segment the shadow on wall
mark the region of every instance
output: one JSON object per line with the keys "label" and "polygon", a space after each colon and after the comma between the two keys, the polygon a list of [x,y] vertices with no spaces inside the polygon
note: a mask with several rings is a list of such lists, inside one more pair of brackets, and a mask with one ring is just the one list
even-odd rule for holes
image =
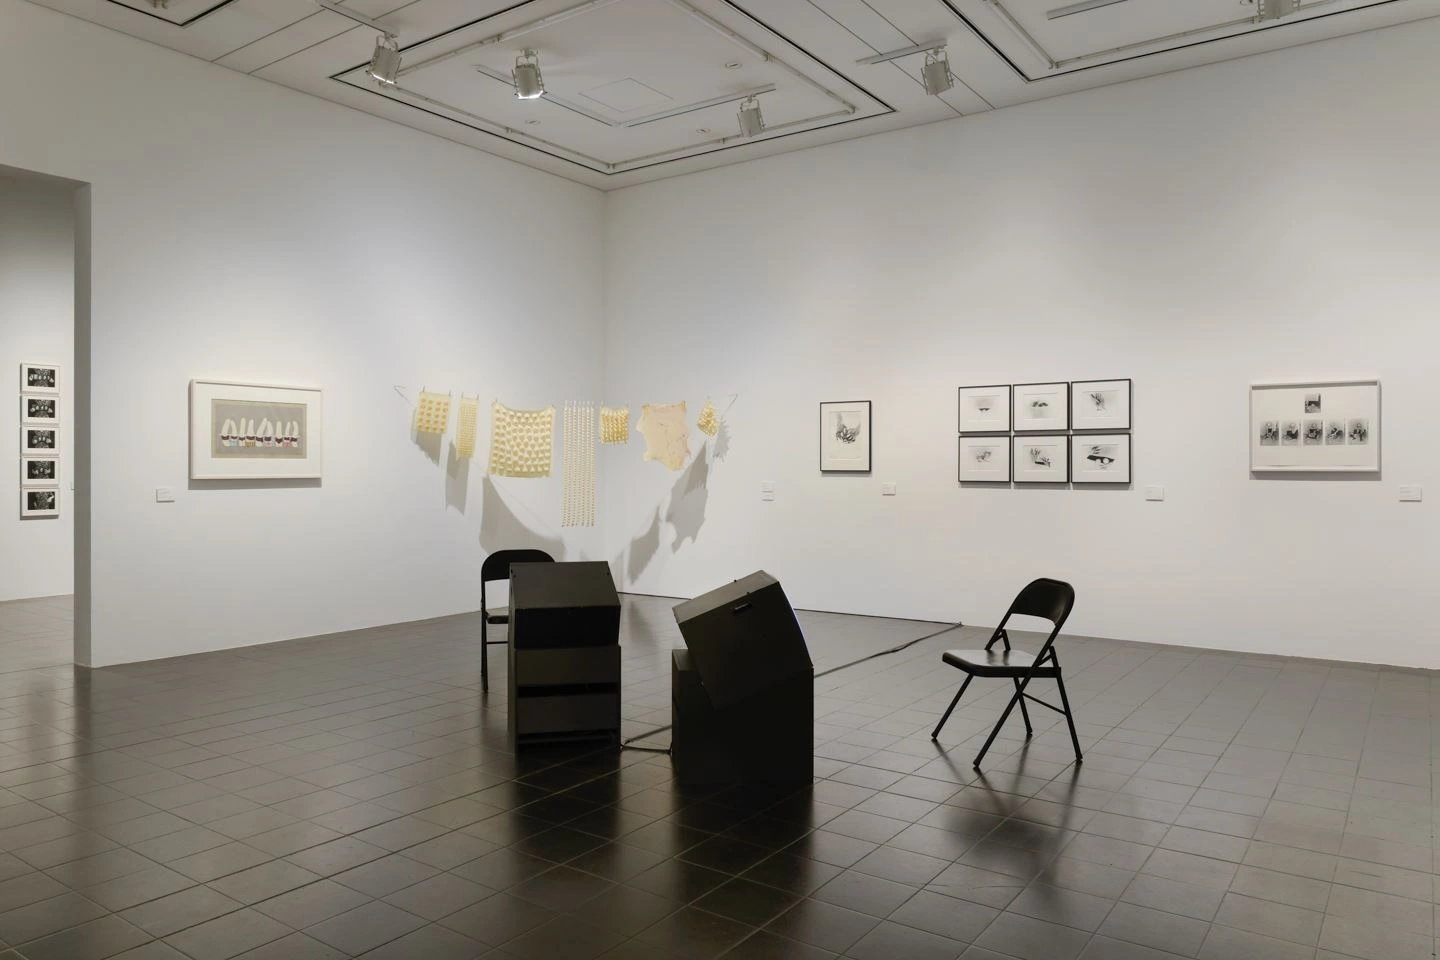
{"label": "shadow on wall", "polygon": [[460,457],[454,443],[449,443],[446,470],[446,507],[455,509],[462,515],[467,511],[470,468],[473,459]]}
{"label": "shadow on wall", "polygon": [[436,433],[422,433],[416,430],[412,424],[411,430],[412,440],[417,448],[434,464],[439,465],[441,457],[443,435]]}
{"label": "shadow on wall", "polygon": [[487,554],[504,549],[531,548],[543,550],[558,560],[563,559],[565,543],[558,537],[545,535],[532,530],[516,513],[500,493],[492,477],[487,475],[484,480],[481,525],[479,537],[481,546]]}
{"label": "shadow on wall", "polygon": [[670,551],[677,554],[686,540],[696,542],[705,522],[709,497],[708,486],[711,470],[711,449],[706,443],[698,451],[689,465],[677,479],[664,503],[654,511],[646,528],[632,539],[614,562],[624,567],[628,583],[634,584],[660,551],[661,529],[663,523],[670,524],[674,532]]}

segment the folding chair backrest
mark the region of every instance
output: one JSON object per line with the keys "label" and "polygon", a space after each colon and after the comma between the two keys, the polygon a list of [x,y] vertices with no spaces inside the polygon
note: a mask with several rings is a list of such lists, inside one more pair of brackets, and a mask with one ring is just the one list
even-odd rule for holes
{"label": "folding chair backrest", "polygon": [[1048,620],[1053,624],[1053,628],[1041,649],[1036,654],[1037,661],[1045,656],[1072,610],[1074,602],[1074,590],[1070,584],[1049,578],[1041,578],[1033,581],[1020,591],[986,646],[987,650],[1003,638],[1009,648],[1006,626],[1012,615],[1031,616]]}
{"label": "folding chair backrest", "polygon": [[485,583],[509,579],[511,565],[515,563],[554,562],[553,557],[544,551],[536,549],[512,549],[497,551],[486,557],[482,564],[481,575],[482,610],[485,610]]}

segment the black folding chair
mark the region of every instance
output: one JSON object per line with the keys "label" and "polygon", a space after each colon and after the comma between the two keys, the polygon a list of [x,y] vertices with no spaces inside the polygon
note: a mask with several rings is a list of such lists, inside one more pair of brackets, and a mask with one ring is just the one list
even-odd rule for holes
{"label": "black folding chair", "polygon": [[511,563],[554,562],[553,557],[543,551],[535,549],[498,550],[483,561],[481,572],[482,632],[482,689],[488,692],[488,645],[505,645],[506,640],[489,641],[488,636],[488,625],[509,625],[509,608],[488,609],[486,594],[486,584],[493,581],[509,579]]}
{"label": "black folding chair", "polygon": [[[1028,739],[1034,734],[1025,703],[1027,699],[1064,715],[1068,725],[1077,763],[1083,760],[1054,642],[1074,605],[1074,590],[1068,583],[1042,578],[1031,582],[1019,593],[983,650],[950,650],[943,654],[943,662],[964,671],[967,677],[932,733],[931,740],[935,740],[974,677],[1011,678],[1015,688],[1015,693],[974,761],[977,769],[1013,709],[1019,703]],[[1037,655],[1032,655],[1012,649],[1006,626],[1013,615],[1033,616],[1051,621],[1054,627]],[[1036,678],[1054,678],[1058,686],[1062,707],[1057,707],[1026,692],[1029,682]],[[993,650],[997,642],[1003,643],[1003,651]]]}

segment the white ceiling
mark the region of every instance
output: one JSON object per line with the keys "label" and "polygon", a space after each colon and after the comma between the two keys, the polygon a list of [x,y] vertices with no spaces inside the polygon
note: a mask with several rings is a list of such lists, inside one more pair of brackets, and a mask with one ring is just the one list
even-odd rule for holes
{"label": "white ceiling", "polygon": [[[167,0],[53,0],[36,2],[162,45],[601,188],[611,188],[851,137],[977,113],[1069,92],[1439,15],[1440,0],[1303,0],[1299,12],[1278,21],[1258,22],[1252,0],[1116,0],[1106,6],[1052,19],[1047,14],[1077,0],[349,0],[344,5],[398,33],[404,63],[398,87],[383,88],[365,74],[377,32],[307,0]],[[921,53],[871,65],[858,62],[882,53],[944,42],[957,83],[941,97],[926,96],[920,80]],[[516,101],[508,73],[523,48],[537,49],[548,93],[543,100]],[[740,137],[736,117],[739,99],[758,91],[767,129],[754,140]]]}

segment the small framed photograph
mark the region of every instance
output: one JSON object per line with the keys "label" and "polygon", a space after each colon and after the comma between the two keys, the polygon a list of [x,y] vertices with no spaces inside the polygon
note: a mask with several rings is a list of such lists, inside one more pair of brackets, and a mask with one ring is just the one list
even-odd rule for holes
{"label": "small framed photograph", "polygon": [[971,433],[1008,433],[1011,429],[1011,399],[1012,389],[1010,385],[959,387],[959,403],[958,432],[962,434]]}
{"label": "small framed photograph", "polygon": [[21,437],[22,455],[29,456],[58,456],[60,439],[58,427],[21,426]]}
{"label": "small framed photograph", "polygon": [[1012,438],[1008,436],[961,436],[959,440],[959,454],[958,479],[960,483],[1007,483],[1011,480],[1012,457]]}
{"label": "small framed photograph", "polygon": [[1071,429],[1078,431],[1103,431],[1112,432],[1127,431],[1131,429],[1132,401],[1132,381],[1128,379],[1094,381],[1080,381],[1071,383]]}
{"label": "small framed photograph", "polygon": [[821,402],[820,407],[820,469],[822,473],[870,473],[872,460],[872,401],[842,401],[838,402]]}
{"label": "small framed photograph", "polygon": [[1092,434],[1072,437],[1073,462],[1072,469],[1072,482],[1076,484],[1116,484],[1127,485],[1132,482],[1131,459],[1131,436],[1127,433],[1107,434]]}
{"label": "small framed photograph", "polygon": [[58,468],[59,460],[52,457],[41,457],[27,456],[21,458],[21,486],[50,486],[57,485],[59,481]]}
{"label": "small framed photograph", "polygon": [[1062,484],[1068,482],[1070,474],[1070,438],[1063,434],[1014,437],[1013,456],[1013,478],[1016,483],[1039,483]]}
{"label": "small framed photograph", "polygon": [[20,399],[21,409],[21,423],[27,425],[56,426],[60,423],[59,397],[54,395],[46,396],[22,395]]}
{"label": "small framed photograph", "polygon": [[1013,387],[1013,428],[1016,433],[1026,432],[1049,433],[1069,430],[1069,404],[1070,386],[1068,382],[1019,384]]}
{"label": "small framed photograph", "polygon": [[55,394],[60,393],[59,380],[59,367],[53,364],[39,363],[22,363],[20,377],[20,393]]}
{"label": "small framed photograph", "polygon": [[20,491],[21,499],[21,519],[56,517],[59,515],[59,488],[25,488]]}

